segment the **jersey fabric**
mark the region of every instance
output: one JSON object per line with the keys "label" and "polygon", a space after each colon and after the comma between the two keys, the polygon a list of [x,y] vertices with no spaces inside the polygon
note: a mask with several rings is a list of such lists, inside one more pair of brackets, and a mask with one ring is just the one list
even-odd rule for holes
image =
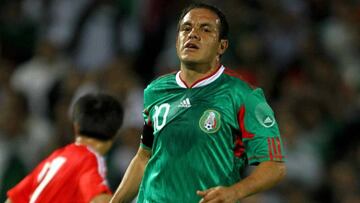
{"label": "jersey fabric", "polygon": [[52,153],[49,157],[44,160],[27,176],[17,185],[7,192],[8,196],[13,203],[48,203],[52,202],[63,203],[67,203],[71,202],[78,203],[88,203],[96,196],[103,193],[112,194],[105,180],[105,176],[106,170],[103,158],[90,148],[83,145],[70,144]]}
{"label": "jersey fabric", "polygon": [[180,72],[163,76],[152,82],[144,91],[144,121],[153,128],[153,142],[151,146],[142,143],[141,146],[152,151],[152,155],[146,167],[139,192],[138,202],[143,203],[154,202],[158,203],[173,202],[180,202],[195,203],[202,199],[196,194],[196,190],[204,190],[216,186],[229,186],[241,180],[241,171],[248,164],[256,165],[261,162],[270,160],[277,161],[284,161],[283,145],[273,111],[267,103],[261,89],[253,89],[246,83],[233,75],[229,69],[221,66],[214,74],[195,83],[192,87],[188,88],[180,77]]}

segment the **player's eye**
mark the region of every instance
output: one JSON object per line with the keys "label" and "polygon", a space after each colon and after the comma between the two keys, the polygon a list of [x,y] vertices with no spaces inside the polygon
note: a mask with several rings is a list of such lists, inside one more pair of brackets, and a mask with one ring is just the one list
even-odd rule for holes
{"label": "player's eye", "polygon": [[181,27],[181,31],[183,31],[187,32],[191,31],[192,27],[189,25],[184,25]]}
{"label": "player's eye", "polygon": [[211,28],[210,28],[207,26],[206,26],[201,29],[205,32],[211,32]]}
{"label": "player's eye", "polygon": [[184,31],[191,31],[191,27],[189,26],[188,26],[184,28]]}

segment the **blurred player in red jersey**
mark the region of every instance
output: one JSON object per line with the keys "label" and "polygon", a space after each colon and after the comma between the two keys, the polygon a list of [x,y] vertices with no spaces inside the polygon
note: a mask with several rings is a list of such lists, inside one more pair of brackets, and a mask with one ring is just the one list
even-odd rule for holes
{"label": "blurred player in red jersey", "polygon": [[7,193],[8,197],[5,203],[35,203],[39,202],[44,203],[50,202],[65,203],[73,202],[80,203],[90,202],[95,203],[109,202],[111,196],[111,192],[105,179],[106,168],[103,156],[110,148],[118,131],[122,124],[123,118],[123,108],[117,100],[110,95],[102,94],[89,94],[82,97],[75,103],[73,113],[73,122],[75,137],[75,142],[57,150],[44,160],[27,176]]}

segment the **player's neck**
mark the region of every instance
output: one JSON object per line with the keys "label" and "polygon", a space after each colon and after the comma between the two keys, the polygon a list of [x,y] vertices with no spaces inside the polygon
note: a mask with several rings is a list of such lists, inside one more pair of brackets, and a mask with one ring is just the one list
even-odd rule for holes
{"label": "player's neck", "polygon": [[220,64],[221,63],[216,63],[213,65],[208,65],[210,64],[202,65],[203,64],[199,65],[200,64],[195,65],[191,65],[181,64],[180,70],[181,70],[180,74],[180,78],[185,82],[188,87],[190,87],[196,82],[214,73],[219,68]]}
{"label": "player's neck", "polygon": [[77,135],[75,139],[75,144],[88,146],[94,150],[98,153],[102,155],[104,155],[107,153],[111,146],[112,141],[100,141],[93,138],[90,138],[85,136]]}

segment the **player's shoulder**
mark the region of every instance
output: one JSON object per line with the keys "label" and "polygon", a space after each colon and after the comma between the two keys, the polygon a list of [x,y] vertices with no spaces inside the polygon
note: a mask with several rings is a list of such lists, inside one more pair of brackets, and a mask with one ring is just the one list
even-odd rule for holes
{"label": "player's shoulder", "polygon": [[159,76],[149,83],[145,89],[145,91],[149,91],[151,90],[160,88],[168,86],[175,82],[176,74],[177,72],[175,71],[173,72],[172,72]]}
{"label": "player's shoulder", "polygon": [[245,94],[248,94],[254,91],[257,87],[251,84],[245,80],[241,74],[231,69],[226,67],[223,72],[226,78],[227,82],[231,87],[235,87],[231,89],[233,89],[237,91],[240,89],[239,93],[240,92],[241,92]]}
{"label": "player's shoulder", "polygon": [[80,163],[79,167],[84,168],[90,168],[96,165],[99,165],[99,162],[102,158],[102,156],[89,146],[84,145],[70,144],[72,145],[68,145],[68,148],[65,156],[69,159],[69,161],[73,162],[75,165]]}
{"label": "player's shoulder", "polygon": [[70,144],[69,144],[57,150],[53,153],[53,156],[63,156],[75,162],[81,162],[85,160],[89,160],[92,158],[90,157],[95,157],[94,152],[91,151],[88,146],[82,145],[81,145],[74,143]]}

